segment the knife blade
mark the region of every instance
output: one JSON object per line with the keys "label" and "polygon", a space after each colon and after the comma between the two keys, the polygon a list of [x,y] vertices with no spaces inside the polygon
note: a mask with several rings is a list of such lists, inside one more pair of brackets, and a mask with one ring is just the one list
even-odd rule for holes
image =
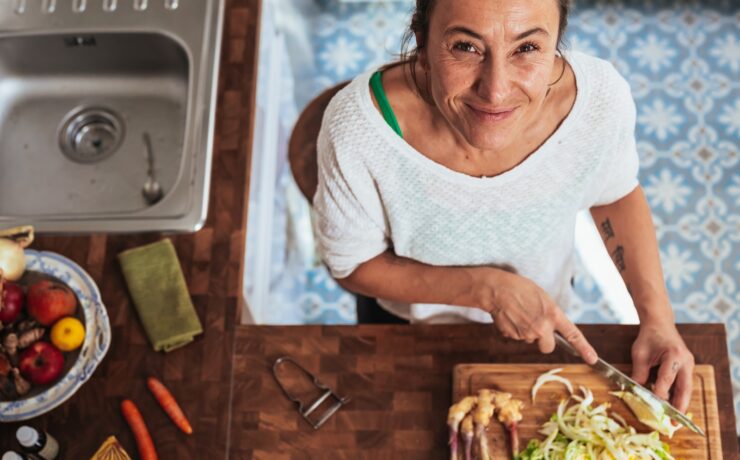
{"label": "knife blade", "polygon": [[[673,420],[685,426],[694,432],[702,436],[706,436],[704,432],[694,422],[668,402],[660,398],[651,391],[641,385],[612,365],[600,358],[598,358],[597,362],[591,366],[596,372],[617,384],[622,391],[627,390],[631,391],[641,398],[652,407],[659,407]],[[555,331],[555,339],[558,345],[575,356],[581,357],[580,353],[561,335]]]}

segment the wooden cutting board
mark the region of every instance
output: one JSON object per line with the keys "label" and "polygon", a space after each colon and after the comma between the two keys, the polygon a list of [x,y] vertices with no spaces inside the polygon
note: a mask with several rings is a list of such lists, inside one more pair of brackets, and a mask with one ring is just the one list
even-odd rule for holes
{"label": "wooden cutting board", "polygon": [[[616,390],[615,385],[583,364],[464,364],[455,366],[453,376],[453,401],[457,402],[463,397],[476,394],[480,389],[491,388],[512,393],[513,397],[526,402],[522,412],[524,417],[519,426],[520,449],[524,449],[531,438],[544,439],[538,432],[541,425],[556,411],[559,401],[569,393],[563,384],[553,382],[547,383],[538,390],[535,406],[531,400],[531,389],[537,377],[543,373],[555,368],[562,367],[561,375],[571,381],[575,389],[580,385],[588,387],[594,394],[595,403],[610,402],[612,411],[620,415],[640,432],[647,432],[651,430],[640,423],[623,402],[608,392]],[[706,439],[685,428],[679,429],[671,440],[661,436],[670,446],[672,455],[677,459],[688,460],[722,460],[717,400],[713,366],[709,365],[696,365],[694,377],[694,389],[688,412],[693,413],[693,420],[707,435]],[[489,429],[491,452],[493,459],[507,459],[508,448],[504,428],[498,423],[493,423]],[[618,366],[624,371],[628,371],[630,366]]]}

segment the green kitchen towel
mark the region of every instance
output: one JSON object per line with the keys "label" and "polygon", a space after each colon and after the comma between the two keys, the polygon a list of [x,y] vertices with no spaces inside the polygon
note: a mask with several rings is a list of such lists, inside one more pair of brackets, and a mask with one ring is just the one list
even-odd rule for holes
{"label": "green kitchen towel", "polygon": [[195,336],[204,331],[191,301],[174,246],[168,238],[161,241],[122,252],[118,256],[126,282],[147,335],[155,351],[163,350],[167,352],[180,347],[192,341]]}

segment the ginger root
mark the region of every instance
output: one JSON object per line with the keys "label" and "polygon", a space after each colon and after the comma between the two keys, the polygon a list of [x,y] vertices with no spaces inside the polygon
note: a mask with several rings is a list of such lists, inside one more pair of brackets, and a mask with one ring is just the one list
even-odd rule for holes
{"label": "ginger root", "polygon": [[12,358],[16,355],[18,346],[18,337],[16,333],[9,333],[5,338],[3,342],[3,346],[8,356]]}
{"label": "ginger root", "polygon": [[23,396],[29,392],[31,388],[31,384],[22,377],[18,368],[13,368],[12,371],[15,388],[16,392],[19,396]]}
{"label": "ginger root", "polygon": [[45,328],[35,328],[22,333],[18,338],[18,347],[22,349],[29,346],[40,339],[45,333]]}

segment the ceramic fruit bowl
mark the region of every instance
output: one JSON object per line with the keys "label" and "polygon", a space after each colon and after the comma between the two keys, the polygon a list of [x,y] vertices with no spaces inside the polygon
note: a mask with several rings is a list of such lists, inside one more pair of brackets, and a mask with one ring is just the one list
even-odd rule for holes
{"label": "ceramic fruit bowl", "polygon": [[65,257],[55,253],[26,249],[26,272],[20,282],[43,278],[56,278],[72,289],[78,300],[77,316],[84,325],[86,333],[82,346],[65,357],[65,369],[59,379],[51,384],[33,388],[30,393],[20,399],[9,401],[0,401],[0,422],[8,422],[24,420],[39,416],[55,408],[71,397],[90,377],[107,352],[111,341],[111,330],[107,312],[102,302],[98,288],[92,278],[77,264]]}

